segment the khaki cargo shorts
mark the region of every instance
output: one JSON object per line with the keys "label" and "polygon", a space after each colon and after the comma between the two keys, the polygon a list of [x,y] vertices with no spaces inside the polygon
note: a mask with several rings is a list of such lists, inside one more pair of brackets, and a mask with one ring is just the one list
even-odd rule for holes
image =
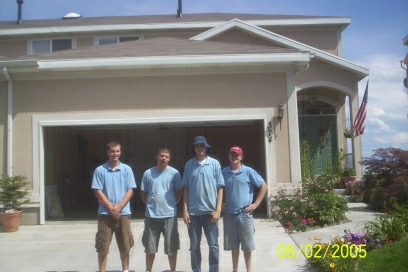
{"label": "khaki cargo shorts", "polygon": [[114,232],[120,253],[129,253],[134,244],[134,239],[130,227],[130,215],[121,216],[118,220],[109,215],[98,215],[98,230],[95,239],[95,246],[96,250],[99,254],[106,255],[109,253],[109,249],[112,238]]}

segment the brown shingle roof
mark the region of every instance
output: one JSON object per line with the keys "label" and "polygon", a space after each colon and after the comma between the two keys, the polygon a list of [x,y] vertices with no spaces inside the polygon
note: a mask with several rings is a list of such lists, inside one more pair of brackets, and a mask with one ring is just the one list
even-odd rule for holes
{"label": "brown shingle roof", "polygon": [[125,57],[160,56],[201,55],[224,54],[248,54],[271,53],[288,53],[299,52],[299,50],[276,48],[265,46],[259,46],[244,44],[238,44],[218,42],[208,41],[200,41],[186,40],[177,38],[162,37],[136,41],[132,41],[106,45],[85,47],[70,50],[58,51],[44,54],[20,57],[16,59],[34,59],[41,60],[64,59],[114,58]]}
{"label": "brown shingle roof", "polygon": [[294,19],[334,18],[339,18],[341,17],[318,16],[283,15],[248,14],[237,14],[215,13],[210,13],[206,14],[183,14],[183,18],[176,18],[176,15],[153,15],[133,16],[99,17],[83,17],[76,19],[57,19],[35,20],[23,20],[23,24],[16,24],[16,21],[8,21],[0,22],[0,29],[17,29],[30,28],[47,27],[70,26],[110,25],[121,24],[144,24],[167,23],[185,23],[198,22],[229,21],[236,18],[242,20],[271,20]]}

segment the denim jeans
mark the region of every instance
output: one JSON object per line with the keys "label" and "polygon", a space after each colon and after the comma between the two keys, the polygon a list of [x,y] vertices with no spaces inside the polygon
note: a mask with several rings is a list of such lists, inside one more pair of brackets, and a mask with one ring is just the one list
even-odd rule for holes
{"label": "denim jeans", "polygon": [[190,246],[191,266],[193,272],[201,272],[201,250],[200,245],[202,234],[202,228],[206,237],[209,248],[209,272],[219,272],[219,252],[218,237],[219,233],[218,228],[218,222],[215,223],[211,223],[212,215],[208,214],[209,215],[202,215],[196,216],[190,215],[190,226],[188,226],[188,231],[190,239]]}

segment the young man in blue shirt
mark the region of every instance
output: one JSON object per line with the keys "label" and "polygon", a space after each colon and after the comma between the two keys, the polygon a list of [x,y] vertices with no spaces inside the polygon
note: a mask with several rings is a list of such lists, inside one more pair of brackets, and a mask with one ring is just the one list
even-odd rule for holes
{"label": "young man in blue shirt", "polygon": [[141,198],[146,205],[145,220],[145,226],[142,241],[145,248],[146,258],[146,271],[149,272],[151,271],[159,243],[160,235],[163,232],[165,254],[168,255],[169,264],[172,272],[176,270],[177,256],[177,252],[180,248],[177,218],[177,204],[182,196],[182,191],[181,178],[179,172],[174,168],[168,165],[170,158],[170,151],[166,148],[160,148],[156,156],[157,162],[156,166],[146,170],[143,176],[141,186]]}
{"label": "young man in blue shirt", "polygon": [[132,169],[127,165],[120,162],[119,160],[121,153],[121,145],[116,142],[108,142],[106,152],[108,156],[108,161],[104,164],[96,168],[93,178],[92,187],[99,202],[98,217],[98,231],[96,235],[95,247],[98,253],[98,263],[100,272],[106,272],[106,264],[109,247],[114,232],[119,249],[123,272],[127,272],[129,268],[129,253],[134,244],[133,237],[130,226],[130,222],[131,212],[129,202],[133,194],[133,190],[137,187]]}
{"label": "young man in blue shirt", "polygon": [[[224,232],[224,250],[232,250],[232,255],[233,271],[237,271],[239,256],[239,246],[241,243],[241,248],[244,253],[244,256],[247,272],[251,272],[251,251],[255,250],[254,232],[255,232],[252,212],[257,208],[262,201],[267,190],[267,185],[260,175],[253,169],[242,164],[243,152],[241,148],[237,146],[232,146],[229,152],[230,165],[222,170],[222,172],[225,182],[225,203],[222,208],[226,212],[223,218]],[[253,204],[253,193],[254,187],[259,188],[259,194]]]}
{"label": "young man in blue shirt", "polygon": [[203,229],[205,234],[209,248],[209,272],[219,272],[219,267],[218,222],[221,213],[224,181],[219,162],[211,157],[207,156],[207,150],[211,147],[207,142],[206,138],[202,136],[198,136],[194,138],[193,145],[196,157],[188,161],[185,166],[182,182],[184,188],[183,191],[183,219],[188,228],[188,232],[190,239],[190,251],[192,272],[201,272],[201,254],[200,245]]}

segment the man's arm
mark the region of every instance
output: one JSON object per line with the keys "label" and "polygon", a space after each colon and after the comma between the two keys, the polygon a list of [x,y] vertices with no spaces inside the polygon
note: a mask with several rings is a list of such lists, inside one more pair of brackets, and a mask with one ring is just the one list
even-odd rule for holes
{"label": "man's arm", "polygon": [[131,187],[125,194],[122,200],[119,204],[113,204],[113,208],[110,210],[112,215],[116,218],[119,218],[120,216],[120,212],[123,208],[130,200],[133,194],[133,190]]}
{"label": "man's arm", "polygon": [[101,204],[108,209],[111,209],[113,207],[113,203],[111,203],[105,195],[102,190],[98,189],[96,190],[95,191],[95,195],[99,202]]}
{"label": "man's arm", "polygon": [[267,184],[265,183],[263,183],[260,188],[259,194],[258,195],[254,203],[250,204],[245,210],[245,212],[251,212],[253,211],[259,206],[263,199],[265,195],[268,188]]}
{"label": "man's arm", "polygon": [[222,207],[223,193],[223,187],[218,187],[217,194],[217,198],[216,209],[215,211],[211,213],[213,217],[211,223],[215,223],[220,219]]}
{"label": "man's arm", "polygon": [[175,190],[176,202],[177,203],[179,202],[182,197],[183,193],[183,189],[178,189],[180,190]]}
{"label": "man's arm", "polygon": [[141,198],[145,205],[147,205],[147,200],[148,192],[141,190],[140,193]]}
{"label": "man's arm", "polygon": [[185,224],[189,226],[190,224],[190,217],[188,211],[188,188],[186,185],[183,190],[183,219]]}

